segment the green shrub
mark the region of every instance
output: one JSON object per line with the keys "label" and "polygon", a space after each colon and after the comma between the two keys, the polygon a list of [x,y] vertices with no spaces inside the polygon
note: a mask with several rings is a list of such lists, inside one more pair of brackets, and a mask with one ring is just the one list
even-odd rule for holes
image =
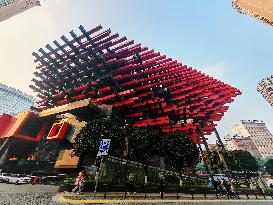
{"label": "green shrub", "polygon": [[64,178],[63,184],[66,185],[74,185],[75,183],[75,178],[66,178],[65,180]]}

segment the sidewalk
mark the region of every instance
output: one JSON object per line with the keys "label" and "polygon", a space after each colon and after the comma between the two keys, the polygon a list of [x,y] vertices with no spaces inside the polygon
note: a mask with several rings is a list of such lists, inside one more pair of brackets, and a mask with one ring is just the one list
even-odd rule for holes
{"label": "sidewalk", "polygon": [[194,194],[192,200],[192,195],[188,194],[181,194],[183,193],[178,194],[178,199],[176,193],[168,193],[164,194],[164,198],[162,199],[160,193],[147,193],[145,199],[145,194],[143,193],[129,194],[125,196],[125,192],[111,192],[105,193],[101,192],[95,193],[82,193],[79,195],[75,193],[68,192],[64,192],[59,194],[55,196],[53,200],[62,203],[87,203],[94,204],[121,203],[132,204],[147,203],[151,204],[162,203],[166,204],[167,203],[206,203],[204,204],[211,203],[218,204],[225,201],[232,202],[251,202],[255,201],[264,202],[268,202],[273,203],[271,196],[266,196],[266,200],[263,196],[258,196],[258,200],[254,195],[249,195],[249,199],[245,196],[241,195],[239,199],[234,197],[230,198],[226,196],[219,196],[217,200],[216,195],[210,194],[205,196],[202,194]]}

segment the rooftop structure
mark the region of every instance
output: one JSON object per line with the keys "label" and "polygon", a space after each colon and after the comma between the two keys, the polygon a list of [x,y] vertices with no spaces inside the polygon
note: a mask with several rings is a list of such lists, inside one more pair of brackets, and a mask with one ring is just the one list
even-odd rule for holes
{"label": "rooftop structure", "polygon": [[[41,48],[33,53],[37,67],[31,88],[35,91],[40,99],[38,104],[43,116],[56,113],[60,106],[60,112],[72,111],[81,107],[100,106],[117,110],[127,122],[134,126],[141,127],[152,126],[164,132],[182,131],[196,143],[201,143],[200,134],[196,131],[200,126],[205,134],[210,134],[216,126],[214,122],[220,120],[228,109],[227,103],[232,102],[234,97],[241,94],[239,90],[175,60],[125,38],[116,33],[112,33],[110,29],[103,30],[101,24],[87,32],[83,26],[79,27],[79,34],[71,30],[69,37],[61,36],[61,42],[53,41],[53,45],[46,44],[45,49]],[[87,103],[87,105],[79,106]]]}
{"label": "rooftop structure", "polygon": [[273,14],[272,10],[273,6],[273,1],[271,0],[233,0],[233,6],[238,12],[252,16],[252,17],[265,23],[268,25],[272,26],[273,24]]}
{"label": "rooftop structure", "polygon": [[257,91],[259,91],[267,101],[268,102],[269,102],[272,107],[273,105],[273,75],[270,75],[272,76],[263,79],[259,82],[257,87]]}
{"label": "rooftop structure", "polygon": [[29,110],[30,108],[34,103],[34,99],[33,97],[22,92],[16,89],[12,88],[0,83],[0,114],[3,113],[11,115],[13,115],[13,116],[18,114]]}
{"label": "rooftop structure", "polygon": [[273,156],[273,137],[263,121],[255,120],[250,121],[242,120],[241,122],[237,124],[232,127],[232,132],[239,137],[244,139],[249,138],[252,140],[259,152],[263,159],[264,158],[271,156]]}
{"label": "rooftop structure", "polygon": [[36,6],[40,5],[40,1],[38,0],[0,0],[0,22],[5,20],[9,18],[25,11]]}

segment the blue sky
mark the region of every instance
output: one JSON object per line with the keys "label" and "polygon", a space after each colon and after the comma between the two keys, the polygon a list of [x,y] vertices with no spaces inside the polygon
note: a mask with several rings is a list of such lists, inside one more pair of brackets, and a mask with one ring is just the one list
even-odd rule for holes
{"label": "blue sky", "polygon": [[[50,1],[42,1],[42,6],[34,8],[5,21],[0,23],[0,82],[13,86],[31,94],[33,93],[28,87],[35,67],[31,53],[35,51],[72,30],[76,31],[78,26],[82,25],[89,29],[99,24],[123,35],[158,51],[181,62],[211,75],[229,84],[238,88],[242,91],[242,95],[236,98],[234,102],[230,104],[230,108],[218,125],[218,130],[222,136],[230,131],[230,127],[241,120],[264,120],[272,133],[273,125],[272,120],[273,110],[256,90],[257,83],[262,79],[273,74],[273,28],[266,25],[248,16],[240,14],[233,9],[231,0],[220,1],[216,0],[111,0],[52,0]],[[210,143],[215,140],[212,136]]]}

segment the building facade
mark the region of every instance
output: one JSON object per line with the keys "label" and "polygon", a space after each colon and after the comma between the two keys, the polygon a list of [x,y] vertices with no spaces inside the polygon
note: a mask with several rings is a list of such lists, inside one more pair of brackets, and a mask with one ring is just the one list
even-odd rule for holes
{"label": "building facade", "polygon": [[13,116],[24,112],[29,110],[30,108],[34,103],[34,99],[33,97],[22,92],[13,88],[7,86],[3,84],[0,84],[0,114],[3,113],[8,114]]}
{"label": "building facade", "polygon": [[0,22],[5,20],[9,18],[25,11],[36,6],[40,5],[40,1],[38,0],[0,0]]}
{"label": "building facade", "polygon": [[226,147],[227,150],[244,150],[250,152],[252,156],[256,157],[257,158],[262,158],[262,156],[251,138],[249,137],[244,138],[242,137],[236,136],[236,135],[231,137],[230,135],[226,135],[224,138],[227,143],[225,147]]}
{"label": "building facade", "polygon": [[[37,67],[30,86],[37,94],[37,112],[31,112],[13,116],[4,115],[0,116],[0,138],[6,146],[0,149],[0,153],[7,153],[1,158],[3,170],[6,164],[14,157],[18,157],[18,162],[35,156],[39,165],[38,169],[57,169],[76,168],[81,161],[77,158],[71,156],[74,139],[81,128],[90,120],[105,117],[112,117],[132,126],[137,127],[149,127],[166,132],[181,131],[195,143],[203,143],[204,134],[209,136],[225,113],[236,96],[241,94],[240,90],[211,77],[201,72],[140,44],[136,44],[132,41],[99,25],[88,31],[82,26],[79,27],[80,36],[73,31],[69,32],[69,36],[62,36],[60,40],[55,40],[52,46],[48,44],[32,54]],[[19,152],[16,148],[17,144],[21,144],[24,139],[27,148]],[[28,149],[35,143],[35,149]],[[6,125],[1,127],[1,123]]]}
{"label": "building facade", "polygon": [[273,26],[273,12],[272,14],[273,1],[267,0],[233,0],[233,7],[240,13],[249,15],[254,18],[268,25]]}
{"label": "building facade", "polygon": [[[240,138],[247,139],[251,140],[254,144],[258,150],[262,158],[267,158],[265,157],[273,156],[273,137],[263,121],[253,120],[254,121],[248,120],[242,120],[237,124],[232,127],[232,132]],[[245,144],[249,143],[251,144],[252,143],[246,141],[240,144],[246,143]]]}
{"label": "building facade", "polygon": [[263,79],[259,82],[257,88],[257,92],[258,90],[272,107],[273,105],[273,75],[270,75],[272,76]]}

